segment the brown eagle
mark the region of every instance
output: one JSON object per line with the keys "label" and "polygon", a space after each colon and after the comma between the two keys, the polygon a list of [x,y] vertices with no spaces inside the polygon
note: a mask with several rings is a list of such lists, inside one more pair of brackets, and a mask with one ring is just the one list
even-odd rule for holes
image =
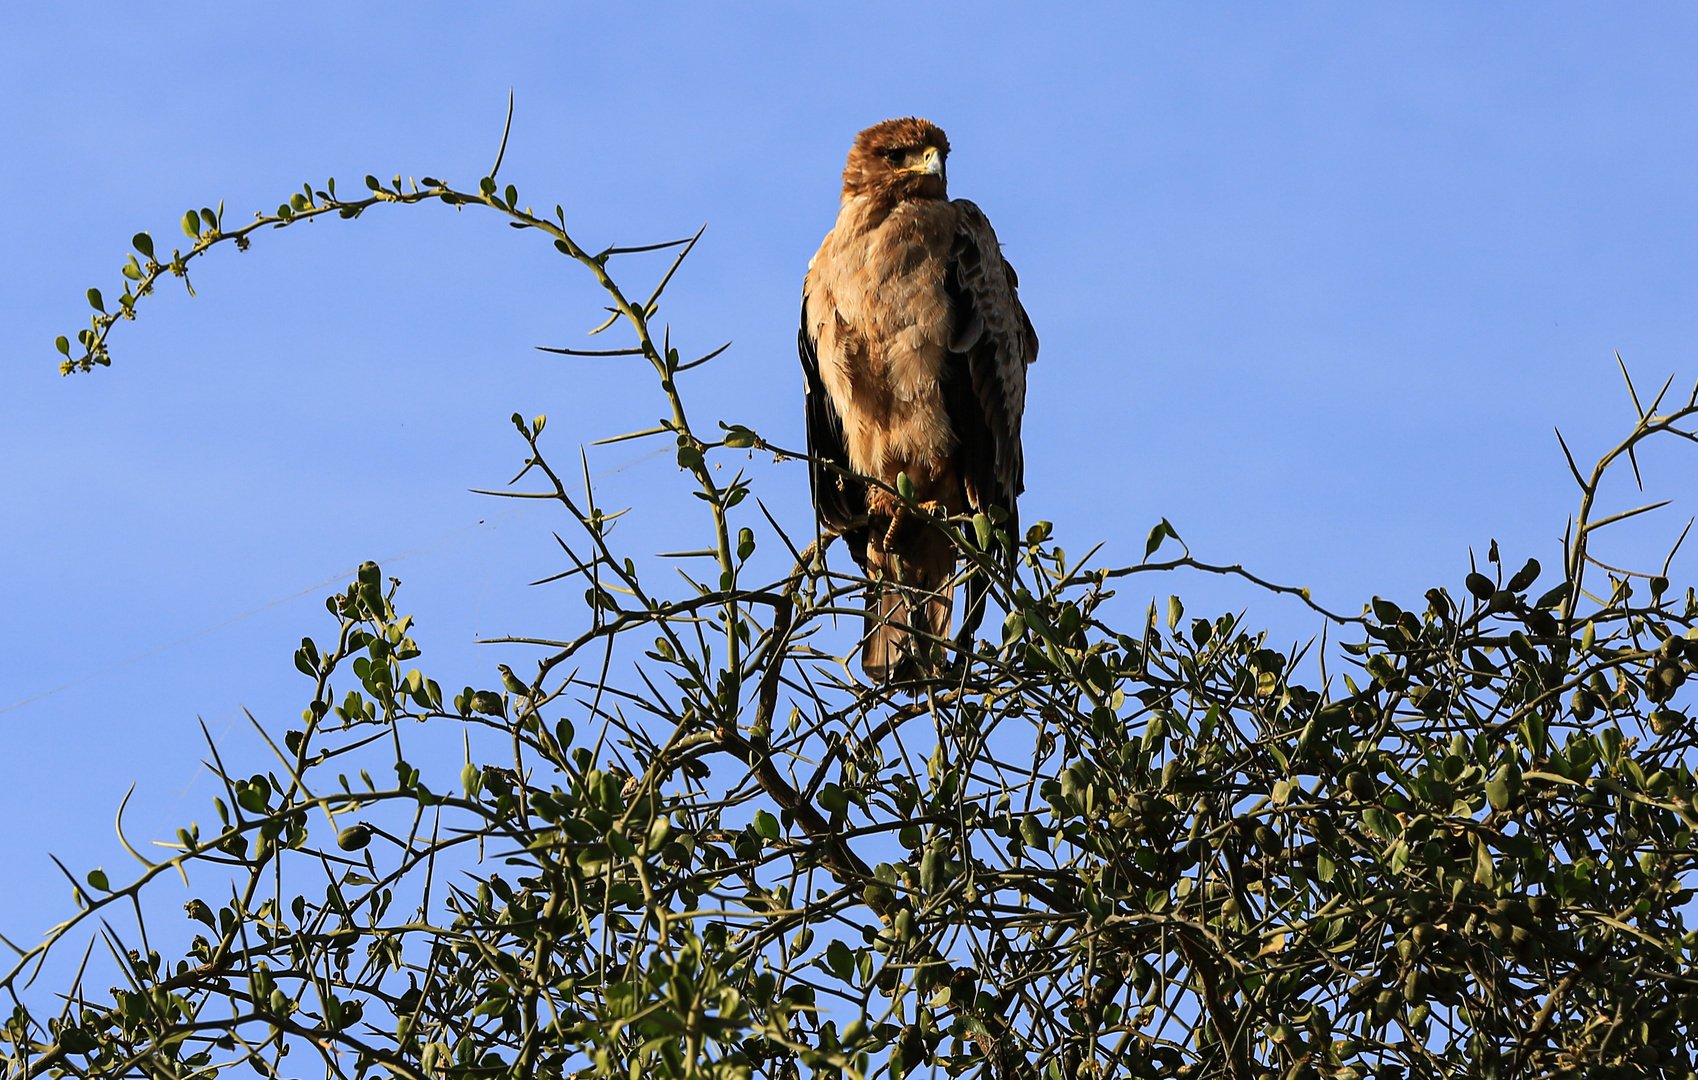
{"label": "brown eagle", "polygon": [[[877,124],[857,135],[845,166],[839,215],[809,266],[804,285],[799,350],[806,377],[806,414],[814,505],[823,529],[843,535],[862,571],[877,583],[868,599],[862,667],[876,682],[917,676],[926,670],[931,641],[948,633],[957,553],[945,533],[903,512],[900,499],[853,476],[873,477],[894,489],[903,473],[923,509],[945,516],[1002,509],[1009,535],[1018,536],[1017,499],[1024,487],[1020,434],[1028,364],[1036,360],[1038,342],[990,223],[976,204],[947,196],[945,165],[950,146],[943,130],[923,118],[901,118]],[[962,640],[969,643],[983,609],[983,587],[969,577]]]}

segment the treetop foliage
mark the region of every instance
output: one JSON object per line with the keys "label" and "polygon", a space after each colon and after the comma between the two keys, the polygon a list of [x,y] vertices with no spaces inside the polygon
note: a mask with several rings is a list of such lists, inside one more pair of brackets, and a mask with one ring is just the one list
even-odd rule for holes
{"label": "treetop foliage", "polygon": [[[630,357],[651,369],[666,411],[658,425],[614,439],[670,439],[692,484],[701,546],[656,560],[623,547],[614,513],[545,452],[545,418],[514,415],[529,488],[491,493],[553,502],[565,526],[554,581],[582,589],[582,610],[568,628],[504,640],[535,647],[536,665],[452,692],[427,673],[396,582],[371,563],[327,603],[329,627],[295,652],[309,702],[266,766],[209,760],[222,787],[215,830],[184,829],[169,859],[147,857],[132,880],[71,874],[77,911],[0,975],[15,1004],[0,1036],[9,1075],[206,1080],[228,1070],[289,1077],[898,1077],[1469,1077],[1690,1076],[1698,1030],[1698,933],[1687,928],[1698,788],[1684,684],[1698,657],[1698,595],[1671,582],[1672,558],[1644,573],[1605,565],[1592,551],[1601,532],[1662,505],[1602,513],[1604,479],[1651,439],[1697,438],[1698,392],[1669,405],[1667,384],[1590,471],[1567,459],[1581,496],[1555,571],[1498,552],[1411,602],[1374,597],[1358,617],[1327,613],[1305,592],[1195,558],[1163,520],[1133,565],[1068,555],[1048,522],[1012,536],[988,516],[930,522],[950,533],[1006,618],[969,652],[939,638],[937,674],[899,685],[865,685],[850,665],[866,582],[809,523],[777,521],[736,466],[757,451],[799,459],[742,424],[696,425],[680,377],[718,353],[684,361],[656,312],[695,240],[590,252],[495,173],[470,188],[369,177],[358,200],[311,185],[239,228],[209,207],[183,216],[190,247],[166,256],[141,232],[114,309],[91,289],[92,326],[57,343],[67,373],[109,364],[108,335],[158,285],[216,247],[316,217],[427,203],[493,211],[517,229],[540,232],[601,284],[626,345],[561,354]],[[1189,616],[1178,596],[1129,617],[1115,592],[1185,569],[1237,576],[1249,591],[1294,595],[1329,622],[1319,641],[1283,648],[1233,614]],[[140,900],[176,875],[194,884],[186,932],[149,923]],[[404,749],[416,724],[459,728],[463,761],[410,760]],[[654,288],[630,294],[614,275],[624,255],[672,253]],[[49,954],[88,943],[70,984],[30,987]]]}

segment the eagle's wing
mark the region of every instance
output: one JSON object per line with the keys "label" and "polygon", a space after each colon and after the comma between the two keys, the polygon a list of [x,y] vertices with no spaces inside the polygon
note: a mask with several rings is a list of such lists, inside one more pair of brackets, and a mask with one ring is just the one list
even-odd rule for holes
{"label": "eagle's wing", "polygon": [[818,520],[823,528],[844,535],[851,553],[859,564],[866,562],[865,525],[855,530],[849,527],[857,518],[864,519],[866,510],[864,485],[853,479],[843,429],[843,423],[821,379],[816,344],[810,332],[809,298],[804,292],[798,338],[798,350],[805,377],[805,416],[807,431],[810,488]]}
{"label": "eagle's wing", "polygon": [[945,282],[955,312],[945,391],[946,406],[958,443],[957,457],[970,502],[977,512],[995,504],[1009,513],[1009,533],[1018,536],[1017,499],[1024,487],[1021,424],[1026,388],[1026,366],[1036,360],[1039,341],[1018,298],[1016,274],[1002,256],[995,234],[984,213],[969,200],[954,200],[958,222]]}

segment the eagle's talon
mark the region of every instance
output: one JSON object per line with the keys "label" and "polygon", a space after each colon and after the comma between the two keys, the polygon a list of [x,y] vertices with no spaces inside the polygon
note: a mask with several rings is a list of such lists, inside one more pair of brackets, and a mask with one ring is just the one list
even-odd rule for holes
{"label": "eagle's talon", "polygon": [[909,512],[907,506],[898,506],[884,535],[883,542],[884,546],[887,550],[896,547],[899,535],[909,516]]}
{"label": "eagle's talon", "polygon": [[884,490],[875,488],[868,491],[866,497],[867,514],[869,518],[890,517],[894,516],[903,505],[897,497]]}

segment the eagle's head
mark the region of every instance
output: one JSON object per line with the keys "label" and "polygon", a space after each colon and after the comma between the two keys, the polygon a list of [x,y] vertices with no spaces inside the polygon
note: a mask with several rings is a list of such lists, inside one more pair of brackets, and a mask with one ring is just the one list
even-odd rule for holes
{"label": "eagle's head", "polygon": [[924,119],[909,117],[888,120],[868,128],[858,134],[849,154],[843,177],[843,197],[869,196],[878,201],[898,202],[914,199],[947,199],[945,163],[949,148],[947,137],[939,127]]}

